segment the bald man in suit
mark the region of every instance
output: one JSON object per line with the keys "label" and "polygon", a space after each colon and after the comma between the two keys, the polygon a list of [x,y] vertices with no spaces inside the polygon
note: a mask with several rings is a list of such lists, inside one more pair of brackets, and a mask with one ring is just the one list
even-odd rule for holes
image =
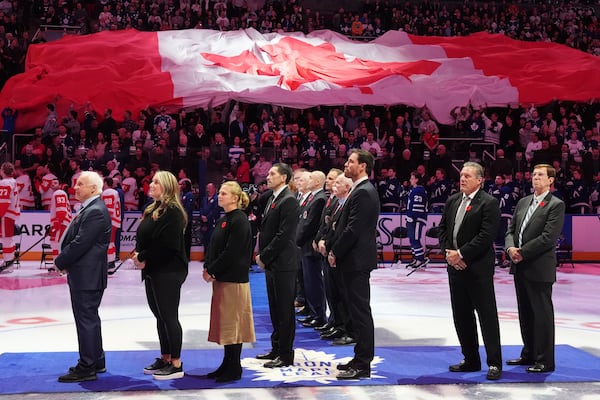
{"label": "bald man in suit", "polygon": [[532,175],[533,194],[525,197],[518,202],[506,236],[505,247],[511,261],[510,272],[514,277],[520,325],[523,347],[519,358],[506,361],[508,365],[528,365],[527,372],[534,373],[551,372],[555,370],[555,360],[554,356],[555,338],[554,313],[552,299],[552,287],[556,279],[556,268],[557,262],[555,248],[563,226],[565,210],[565,203],[551,194],[550,188],[556,176],[556,171],[551,165],[539,164],[534,167]]}
{"label": "bald man in suit", "polygon": [[69,226],[63,237],[60,254],[55,260],[55,264],[61,274],[68,273],[68,281],[79,346],[79,360],[77,365],[69,369],[69,373],[58,378],[59,382],[79,382],[97,379],[96,372],[106,372],[101,332],[101,322],[98,311],[107,283],[108,262],[107,255],[112,230],[110,216],[106,206],[100,197],[103,186],[102,178],[96,172],[84,171],[78,179],[75,188],[76,197],[82,204],[80,211]]}

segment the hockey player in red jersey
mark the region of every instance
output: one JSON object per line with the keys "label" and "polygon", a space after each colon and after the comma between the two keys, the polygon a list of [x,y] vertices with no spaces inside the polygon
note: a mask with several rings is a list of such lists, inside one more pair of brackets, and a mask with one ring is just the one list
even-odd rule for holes
{"label": "hockey player in red jersey", "polygon": [[12,271],[12,267],[5,267],[11,265],[15,257],[15,245],[13,239],[15,228],[15,221],[19,218],[20,214],[17,183],[14,177],[14,165],[9,162],[4,162],[0,167],[0,200],[0,242],[2,245],[2,250],[3,260],[0,264],[0,271]]}
{"label": "hockey player in red jersey", "polygon": [[52,250],[53,260],[57,257],[59,253],[60,241],[64,233],[72,219],[72,213],[69,201],[68,195],[65,191],[61,189],[58,179],[54,179],[51,183],[51,189],[53,190],[50,207],[50,242]]}
{"label": "hockey player in red jersey", "polygon": [[112,226],[112,232],[108,250],[108,271],[110,272],[115,270],[116,252],[115,242],[117,230],[121,227],[121,218],[122,206],[118,192],[113,187],[113,179],[109,177],[104,177],[104,189],[101,196],[107,207],[111,218]]}

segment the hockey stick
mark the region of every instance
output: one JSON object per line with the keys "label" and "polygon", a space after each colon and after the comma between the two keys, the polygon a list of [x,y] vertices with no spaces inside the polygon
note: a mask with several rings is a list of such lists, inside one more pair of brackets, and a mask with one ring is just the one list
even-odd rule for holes
{"label": "hockey stick", "polygon": [[49,234],[50,229],[47,229],[44,236],[39,240],[24,251],[23,252],[19,252],[19,255],[13,259],[5,263],[4,265],[0,266],[0,272],[1,272],[8,268],[15,263],[20,260],[21,257],[32,249],[44,240]]}
{"label": "hockey stick", "polygon": [[126,257],[117,267],[112,270],[110,270],[108,271],[108,275],[114,275],[121,267],[125,262],[131,259],[134,255],[136,251],[135,250],[135,249],[131,251]]}

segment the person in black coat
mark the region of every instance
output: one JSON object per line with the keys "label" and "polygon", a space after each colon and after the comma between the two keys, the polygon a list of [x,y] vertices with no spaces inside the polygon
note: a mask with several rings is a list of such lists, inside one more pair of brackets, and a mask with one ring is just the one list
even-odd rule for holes
{"label": "person in black coat", "polygon": [[227,181],[220,187],[218,198],[219,204],[225,211],[225,215],[218,220],[208,248],[204,265],[203,277],[206,282],[212,282],[213,288],[211,307],[210,329],[208,336],[209,341],[224,345],[224,358],[218,369],[206,375],[209,378],[214,378],[216,382],[228,382],[240,379],[242,374],[240,359],[243,342],[255,342],[255,337],[248,272],[252,262],[252,230],[247,216],[243,210],[249,205],[249,198],[236,181]]}
{"label": "person in black coat", "polygon": [[265,270],[266,282],[270,314],[273,330],[271,337],[272,350],[267,353],[256,356],[260,359],[271,360],[266,362],[264,366],[268,368],[275,368],[288,366],[293,364],[294,358],[293,343],[295,335],[295,311],[294,306],[296,277],[299,266],[298,248],[295,242],[299,213],[299,206],[295,196],[288,187],[292,174],[292,170],[287,164],[277,163],[270,169],[267,178],[268,187],[273,191],[264,209],[259,238],[259,253],[256,257],[256,264]]}
{"label": "person in black coat", "polygon": [[187,215],[180,201],[178,182],[172,173],[165,171],[156,171],[149,186],[149,195],[154,201],[145,209],[136,234],[136,251],[133,257],[134,265],[142,270],[142,279],[145,283],[146,294],[149,306],[156,319],[161,353],[161,357],[156,359],[154,363],[144,368],[144,374],[152,374],[156,380],[178,379],[184,376],[181,358],[182,337],[183,333],[178,316],[181,288],[188,274],[188,262],[185,246],[184,232],[187,222]]}
{"label": "person in black coat", "polygon": [[460,179],[460,192],[447,199],[438,229],[440,248],[446,255],[452,309],[454,322],[464,358],[460,363],[449,367],[450,372],[460,372],[479,371],[481,368],[475,310],[479,319],[486,352],[488,369],[487,378],[493,380],[501,379],[502,361],[498,315],[493,280],[495,259],[494,244],[500,221],[500,212],[497,200],[481,189],[484,175],[482,166],[473,162],[466,162],[461,170]]}
{"label": "person in black coat", "polygon": [[551,165],[541,164],[534,167],[532,178],[534,194],[525,197],[518,202],[505,239],[505,246],[511,261],[510,273],[514,276],[520,326],[523,345],[519,358],[506,361],[508,365],[528,365],[527,372],[536,373],[551,372],[555,370],[555,333],[554,312],[552,298],[552,287],[556,279],[556,244],[563,228],[565,209],[565,203],[551,193],[551,186],[556,176],[556,171]]}
{"label": "person in black coat", "polygon": [[377,255],[376,234],[380,207],[378,192],[368,179],[373,169],[374,157],[367,151],[354,149],[345,164],[344,175],[353,181],[352,188],[340,211],[339,219],[332,223],[333,234],[331,240],[327,242],[328,262],[332,268],[338,268],[343,280],[345,297],[355,337],[354,357],[349,363],[337,365],[339,372],[337,379],[357,379],[370,377],[370,364],[374,357],[374,324],[370,304],[370,272],[377,267]]}
{"label": "person in black coat", "polygon": [[102,178],[95,172],[84,171],[78,179],[75,188],[76,197],[83,205],[63,236],[60,255],[53,261],[61,274],[68,273],[68,281],[79,346],[79,361],[75,367],[70,368],[69,373],[58,378],[59,382],[75,382],[88,381],[97,379],[96,372],[106,372],[101,332],[101,323],[98,311],[107,282],[107,271],[108,267],[107,254],[112,229],[110,217],[106,206],[100,197],[103,186]]}
{"label": "person in black coat", "polygon": [[320,171],[309,172],[308,187],[309,192],[303,212],[300,216],[297,229],[296,242],[300,250],[301,256],[302,274],[304,281],[304,291],[306,302],[310,311],[311,320],[301,322],[303,326],[315,328],[324,326],[326,322],[326,309],[327,311],[322,265],[322,258],[320,254],[313,249],[312,243],[316,235],[319,228],[321,215],[327,201],[324,190],[323,189],[326,177],[324,173]]}

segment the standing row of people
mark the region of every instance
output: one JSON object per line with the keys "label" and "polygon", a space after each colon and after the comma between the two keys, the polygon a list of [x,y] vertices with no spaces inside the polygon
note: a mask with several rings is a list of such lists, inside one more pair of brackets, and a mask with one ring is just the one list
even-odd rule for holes
{"label": "standing row of people", "polygon": [[[355,149],[348,158],[343,173],[331,180],[334,197],[328,198],[317,191],[308,195],[303,206],[288,187],[293,175],[287,164],[275,164],[268,173],[267,182],[270,189],[265,195],[256,262],[265,272],[272,328],[270,352],[256,356],[266,360],[264,368],[278,368],[294,365],[296,275],[301,266],[298,245],[302,226],[309,223],[309,201],[323,199],[317,232],[309,243],[322,256],[306,264],[310,277],[304,281],[323,280],[325,292],[337,289],[337,300],[330,303],[330,309],[342,323],[338,325],[352,332],[355,341],[354,356],[348,363],[338,365],[338,379],[369,378],[374,354],[374,326],[370,303],[370,273],[377,266],[376,227],[379,210],[377,191],[368,179],[375,161],[369,152]],[[448,368],[454,373],[481,370],[475,312],[479,318],[487,356],[487,379],[501,379],[502,360],[499,323],[493,283],[494,263],[493,247],[500,216],[496,200],[482,189],[483,168],[477,163],[465,163],[461,173],[460,192],[450,197],[445,205],[439,230],[440,244],[446,256],[453,316],[464,360]],[[554,244],[562,228],[565,204],[549,192],[556,171],[549,165],[537,165],[533,173],[534,193],[518,203],[506,237],[506,246],[515,280],[523,346],[520,358],[506,361],[511,365],[526,365],[531,373],[554,371],[554,319],[552,301],[552,285],[556,278]],[[154,200],[145,210],[138,230],[134,264],[141,269],[149,305],[156,318],[161,357],[143,370],[157,379],[172,379],[184,376],[181,356],[182,330],[178,315],[181,287],[188,274],[184,235],[187,217],[180,200],[177,181],[171,173],[159,171],[150,184],[150,195]],[[220,188],[217,200],[226,213],[216,224],[206,255],[204,279],[213,284],[209,340],[225,346],[222,364],[207,376],[221,382],[239,380],[242,373],[240,361],[242,343],[255,341],[248,277],[252,256],[252,233],[248,219],[241,209],[248,206],[249,198],[235,182],[227,182]],[[105,367],[97,309],[106,286],[107,254],[112,228],[106,205],[99,199],[102,181],[95,173],[84,172],[76,184],[76,194],[84,206],[67,230],[56,264],[61,271],[70,273],[68,279],[80,346],[80,361],[59,381],[74,382],[94,379]],[[322,304],[309,294],[306,299],[310,309],[325,322],[319,308]],[[323,183],[318,174],[308,179]]]}

